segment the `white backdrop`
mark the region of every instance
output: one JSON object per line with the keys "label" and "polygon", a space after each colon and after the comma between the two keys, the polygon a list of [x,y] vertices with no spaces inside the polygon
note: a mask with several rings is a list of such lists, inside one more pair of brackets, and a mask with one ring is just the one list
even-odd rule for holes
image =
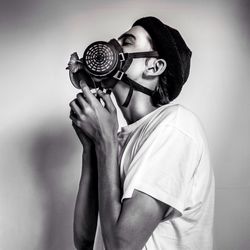
{"label": "white backdrop", "polygon": [[1,111],[0,138],[0,250],[64,250],[73,249],[73,237],[72,229],[74,204],[77,191],[81,165],[81,147],[71,127],[68,104],[75,96],[77,92],[70,83],[65,68],[70,54],[75,51],[81,54],[88,44],[97,40],[107,40],[126,31],[136,19],[148,15],[155,15],[170,25],[179,29],[193,52],[191,75],[182,92],[176,101],[193,110],[200,118],[206,130],[216,177],[215,244],[217,250],[245,250],[250,248],[249,234],[250,230],[250,184],[249,130],[250,124],[249,73],[250,67],[249,56],[249,4],[245,1],[230,0],[196,1],[157,0],[151,1],[83,1],[47,0],[41,1],[27,0],[15,1],[1,2],[0,15],[1,42],[0,47],[0,87],[0,107]]}

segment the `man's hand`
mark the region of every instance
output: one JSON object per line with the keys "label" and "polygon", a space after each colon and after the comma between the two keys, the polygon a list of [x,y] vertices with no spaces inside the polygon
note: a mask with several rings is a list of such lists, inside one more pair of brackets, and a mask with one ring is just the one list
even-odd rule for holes
{"label": "man's hand", "polygon": [[82,93],[77,94],[77,98],[73,100],[70,104],[71,109],[74,115],[71,114],[70,118],[75,126],[81,130],[88,138],[96,144],[107,141],[111,140],[115,140],[117,133],[118,127],[118,123],[116,109],[111,99],[109,94],[106,94],[100,90],[98,90],[97,94],[100,99],[102,99],[104,106],[101,103],[91,92],[88,86],[82,81],[81,82]]}

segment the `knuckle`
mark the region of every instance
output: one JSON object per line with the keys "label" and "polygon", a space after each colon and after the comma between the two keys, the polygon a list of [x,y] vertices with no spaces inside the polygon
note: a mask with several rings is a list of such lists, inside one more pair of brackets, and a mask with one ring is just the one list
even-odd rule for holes
{"label": "knuckle", "polygon": [[80,114],[79,115],[79,119],[82,121],[84,121],[85,117],[83,113],[82,113]]}
{"label": "knuckle", "polygon": [[79,99],[83,96],[81,95],[83,94],[79,93],[75,96]]}
{"label": "knuckle", "polygon": [[85,111],[86,114],[90,114],[92,110],[91,109],[89,106],[87,106],[84,111]]}
{"label": "knuckle", "polygon": [[80,127],[81,125],[80,121],[76,121],[75,123],[77,127]]}
{"label": "knuckle", "polygon": [[74,100],[72,100],[69,104],[70,107],[72,107],[74,102],[76,101]]}

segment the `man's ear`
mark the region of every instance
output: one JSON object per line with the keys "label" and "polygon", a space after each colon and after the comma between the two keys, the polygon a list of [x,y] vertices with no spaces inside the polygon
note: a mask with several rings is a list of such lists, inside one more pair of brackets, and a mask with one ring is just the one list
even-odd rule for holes
{"label": "man's ear", "polygon": [[147,67],[144,73],[147,76],[158,76],[162,74],[165,70],[167,66],[167,64],[165,60],[163,59],[156,59],[153,61],[154,62],[150,64],[150,61],[152,62],[150,59],[147,64]]}

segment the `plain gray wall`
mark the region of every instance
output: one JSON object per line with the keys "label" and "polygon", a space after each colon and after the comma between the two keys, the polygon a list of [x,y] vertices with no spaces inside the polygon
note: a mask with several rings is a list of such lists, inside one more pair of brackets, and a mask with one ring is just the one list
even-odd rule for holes
{"label": "plain gray wall", "polygon": [[[217,250],[245,250],[250,248],[249,234],[250,230],[249,157],[250,98],[249,75],[249,4],[245,1],[230,0],[206,1],[178,1],[174,0],[134,1],[79,1],[51,0],[39,1],[29,0],[19,1],[1,2],[0,15],[1,42],[0,47],[0,71],[1,97],[0,142],[0,250],[64,250],[73,249],[72,225],[74,204],[77,191],[81,165],[81,147],[71,127],[68,104],[75,96],[77,92],[69,82],[68,73],[65,69],[70,54],[76,50],[80,55],[88,44],[97,40],[107,40],[126,31],[137,18],[148,15],[155,15],[170,25],[179,29],[193,52],[191,75],[182,92],[176,101],[194,111],[200,118],[207,133],[216,180],[215,231],[215,246]],[[120,118],[122,126],[124,121]]]}

